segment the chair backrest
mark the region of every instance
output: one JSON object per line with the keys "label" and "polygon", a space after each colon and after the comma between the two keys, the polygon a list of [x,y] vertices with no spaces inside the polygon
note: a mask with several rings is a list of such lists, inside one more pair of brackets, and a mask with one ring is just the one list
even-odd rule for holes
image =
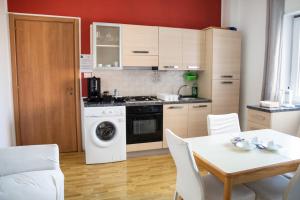
{"label": "chair backrest", "polygon": [[192,153],[190,149],[189,143],[177,136],[171,131],[167,128],[166,133],[167,142],[172,156],[175,162],[177,173],[176,186],[176,190],[183,199],[192,200],[204,200],[204,190],[203,186],[204,186],[197,167]]}
{"label": "chair backrest", "polygon": [[230,113],[232,114],[216,115],[208,115],[207,119],[208,135],[220,134],[227,133],[237,132],[241,132],[238,116],[236,113]]}
{"label": "chair backrest", "polygon": [[296,173],[290,181],[287,188],[286,189],[284,193],[284,195],[283,200],[299,200],[300,198],[300,164],[296,172]]}

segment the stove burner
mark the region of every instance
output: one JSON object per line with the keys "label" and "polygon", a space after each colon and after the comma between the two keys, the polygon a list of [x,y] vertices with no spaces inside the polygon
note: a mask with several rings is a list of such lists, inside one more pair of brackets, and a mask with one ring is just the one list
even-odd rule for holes
{"label": "stove burner", "polygon": [[128,102],[138,102],[136,101],[140,102],[143,101],[141,102],[146,101],[158,101],[158,99],[154,96],[127,96],[129,97],[125,97],[125,101]]}

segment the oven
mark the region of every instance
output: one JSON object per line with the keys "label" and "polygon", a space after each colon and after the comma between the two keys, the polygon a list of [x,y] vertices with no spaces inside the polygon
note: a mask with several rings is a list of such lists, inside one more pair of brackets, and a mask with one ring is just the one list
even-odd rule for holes
{"label": "oven", "polygon": [[152,142],[162,141],[163,133],[163,105],[148,105],[146,106],[130,106],[126,107],[126,134],[127,144],[132,144]]}

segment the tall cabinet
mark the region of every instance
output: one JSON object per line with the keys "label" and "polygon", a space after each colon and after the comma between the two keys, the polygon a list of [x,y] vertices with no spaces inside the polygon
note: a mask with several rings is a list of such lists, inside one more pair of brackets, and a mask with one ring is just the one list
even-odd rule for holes
{"label": "tall cabinet", "polygon": [[215,114],[238,113],[239,111],[240,80],[241,48],[241,32],[222,29],[210,28],[205,30],[206,44],[206,57],[205,59],[207,70],[199,73],[199,79],[198,83],[199,87],[199,96],[212,99],[212,113]]}

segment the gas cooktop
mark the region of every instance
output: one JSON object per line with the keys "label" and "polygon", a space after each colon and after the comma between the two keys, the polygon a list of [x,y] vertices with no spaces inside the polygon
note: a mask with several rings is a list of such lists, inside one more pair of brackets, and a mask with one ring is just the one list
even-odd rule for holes
{"label": "gas cooktop", "polygon": [[157,99],[157,97],[153,96],[125,96],[127,97],[123,97],[125,102],[128,103],[143,102],[156,102],[161,100]]}
{"label": "gas cooktop", "polygon": [[92,100],[88,99],[84,99],[87,104],[93,104],[98,103],[102,104],[109,103],[135,103],[154,102],[162,102],[155,96],[121,96],[119,97],[112,97],[111,100],[107,101],[103,98]]}

